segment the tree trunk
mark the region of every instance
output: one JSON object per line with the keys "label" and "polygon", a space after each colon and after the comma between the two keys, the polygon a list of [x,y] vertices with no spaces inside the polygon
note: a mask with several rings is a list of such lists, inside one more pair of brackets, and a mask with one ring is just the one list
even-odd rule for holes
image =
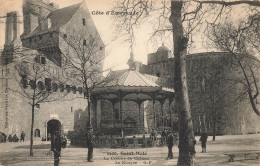
{"label": "tree trunk", "polygon": [[172,24],[173,29],[174,51],[174,87],[176,95],[176,104],[178,111],[179,133],[179,151],[178,166],[193,166],[195,157],[195,150],[194,146],[196,142],[194,137],[193,128],[190,110],[190,105],[188,96],[188,92],[186,76],[186,56],[187,52],[186,48],[187,44],[187,39],[183,35],[183,29],[182,22],[181,13],[183,2],[181,1],[171,1],[171,15],[170,20]]}
{"label": "tree trunk", "polygon": [[91,117],[91,113],[90,110],[91,112],[90,108],[91,110],[90,103],[91,103],[90,100],[90,96],[91,95],[87,94],[88,96],[87,100],[88,104],[88,121],[87,125],[88,127],[92,127]]}
{"label": "tree trunk", "polygon": [[30,141],[30,156],[33,156],[33,136],[34,122],[34,103],[33,101],[32,108],[32,121],[31,126]]}

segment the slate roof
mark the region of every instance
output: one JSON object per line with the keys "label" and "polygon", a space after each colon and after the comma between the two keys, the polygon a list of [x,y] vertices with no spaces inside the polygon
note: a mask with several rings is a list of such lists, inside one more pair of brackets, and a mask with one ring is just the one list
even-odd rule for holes
{"label": "slate roof", "polygon": [[161,87],[155,83],[147,78],[142,74],[135,70],[125,69],[123,70],[112,71],[108,76],[111,80],[111,81],[105,84],[106,87],[115,86],[135,87]]}
{"label": "slate roof", "polygon": [[79,3],[77,4],[63,8],[52,11],[48,14],[48,16],[41,22],[47,21],[48,17],[51,21],[51,27],[47,29],[43,29],[38,25],[35,30],[23,37],[26,38],[30,37],[35,36],[49,32],[55,31],[59,29],[59,28],[65,24],[71,19],[74,14],[78,9],[80,7],[81,3]]}

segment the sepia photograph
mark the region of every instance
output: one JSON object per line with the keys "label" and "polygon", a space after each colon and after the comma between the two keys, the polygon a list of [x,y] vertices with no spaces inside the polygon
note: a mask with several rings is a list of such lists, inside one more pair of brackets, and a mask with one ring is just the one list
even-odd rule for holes
{"label": "sepia photograph", "polygon": [[206,166],[260,166],[260,0],[0,0],[0,166]]}

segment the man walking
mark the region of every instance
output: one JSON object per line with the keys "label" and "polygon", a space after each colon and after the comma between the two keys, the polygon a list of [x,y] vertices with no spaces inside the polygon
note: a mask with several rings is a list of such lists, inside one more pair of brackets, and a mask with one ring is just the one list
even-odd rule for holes
{"label": "man walking", "polygon": [[92,158],[93,160],[93,129],[92,127],[88,127],[88,130],[86,134],[86,141],[88,148],[88,159],[87,157],[88,162],[93,162]]}
{"label": "man walking", "polygon": [[199,141],[201,141],[202,152],[200,153],[206,153],[206,144],[208,136],[206,132],[202,133],[201,132],[201,136]]}
{"label": "man walking", "polygon": [[21,136],[20,142],[23,141],[24,142],[25,135],[24,131],[22,131]]}
{"label": "man walking", "polygon": [[52,144],[53,142],[52,150],[54,154],[54,166],[58,166],[59,164],[61,153],[62,142],[61,141],[61,133],[59,129],[55,131],[53,137]]}
{"label": "man walking", "polygon": [[173,159],[173,155],[172,148],[174,144],[173,143],[174,139],[173,141],[173,135],[171,131],[169,131],[169,132],[167,140],[168,150],[168,154],[167,161],[169,159]]}

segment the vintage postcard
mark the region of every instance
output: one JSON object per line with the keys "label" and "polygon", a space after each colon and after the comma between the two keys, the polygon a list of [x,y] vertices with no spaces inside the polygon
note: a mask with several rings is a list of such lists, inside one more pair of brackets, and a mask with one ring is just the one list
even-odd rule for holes
{"label": "vintage postcard", "polygon": [[220,166],[224,165],[259,166],[260,162],[260,37],[260,0],[222,0],[216,1],[200,0],[28,0],[0,0],[0,162],[0,166],[43,166],[47,165],[64,166],[106,165],[111,166],[164,166],[168,165],[189,166]]}

